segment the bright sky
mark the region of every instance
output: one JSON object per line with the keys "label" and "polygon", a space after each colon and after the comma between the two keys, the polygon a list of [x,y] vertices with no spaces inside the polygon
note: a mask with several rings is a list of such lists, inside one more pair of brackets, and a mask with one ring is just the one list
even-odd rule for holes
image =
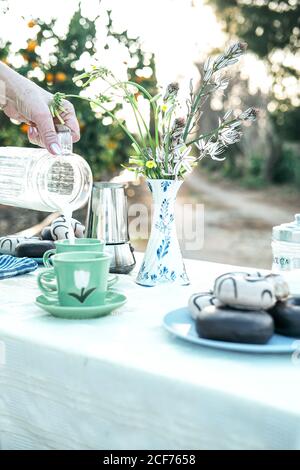
{"label": "bright sky", "polygon": [[[209,50],[215,47],[222,47],[226,40],[225,36],[222,32],[211,7],[204,4],[204,0],[101,0],[81,0],[83,14],[92,19],[99,14],[100,9],[111,9],[115,28],[120,31],[127,29],[132,36],[140,36],[144,44],[145,49],[155,53],[156,58],[158,81],[163,87],[170,81],[179,80],[184,89],[188,84],[189,78],[199,76],[193,61],[203,59]],[[8,0],[9,12],[0,16],[0,29],[2,38],[11,40],[16,51],[20,48],[25,46],[28,35],[28,30],[25,19],[40,17],[44,19],[58,17],[57,29],[63,33],[66,29],[69,20],[78,4],[78,0],[51,0],[50,2],[38,0]],[[251,54],[243,61],[243,73],[251,78],[250,87],[254,92],[259,85],[266,92],[269,84],[263,64],[258,64]],[[98,22],[99,61],[105,65],[112,65],[118,63],[118,50],[113,54],[111,49],[107,55],[101,48],[103,41],[101,37],[101,21],[105,21],[105,14]],[[254,63],[256,71],[251,75]]]}

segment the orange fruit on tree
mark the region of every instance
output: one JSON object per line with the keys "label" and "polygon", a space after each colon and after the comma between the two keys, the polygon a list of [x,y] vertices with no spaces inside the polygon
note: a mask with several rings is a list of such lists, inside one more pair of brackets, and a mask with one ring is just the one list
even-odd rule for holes
{"label": "orange fruit on tree", "polygon": [[32,52],[34,52],[37,45],[38,45],[37,41],[33,40],[29,40],[27,43],[27,51]]}
{"label": "orange fruit on tree", "polygon": [[63,72],[57,72],[55,76],[55,80],[58,82],[62,82],[66,80],[67,79],[67,75]]}
{"label": "orange fruit on tree", "polygon": [[46,81],[49,82],[53,82],[54,77],[53,73],[48,72],[47,74],[46,72]]}
{"label": "orange fruit on tree", "polygon": [[28,25],[29,28],[33,28],[36,24],[37,23],[33,20],[30,20],[27,25]]}
{"label": "orange fruit on tree", "polygon": [[109,141],[107,144],[107,148],[111,150],[113,150],[117,148],[117,143],[113,141]]}
{"label": "orange fruit on tree", "polygon": [[21,132],[26,133],[27,133],[28,129],[29,129],[29,125],[26,123],[24,123],[20,125],[20,128]]}
{"label": "orange fruit on tree", "polygon": [[139,83],[143,83],[141,82],[145,81],[145,77],[140,76],[136,76],[135,79],[136,82]]}

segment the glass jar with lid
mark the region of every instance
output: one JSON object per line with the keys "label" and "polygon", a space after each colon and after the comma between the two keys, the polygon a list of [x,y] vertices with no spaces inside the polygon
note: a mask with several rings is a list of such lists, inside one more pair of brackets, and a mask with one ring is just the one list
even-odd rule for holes
{"label": "glass jar with lid", "polygon": [[46,149],[38,148],[6,147],[0,147],[0,204],[8,205],[50,212],[58,211],[62,212],[66,210],[70,212],[80,208],[88,201],[92,186],[92,172],[87,162],[81,157],[72,152],[72,138],[70,130],[65,126],[57,124],[56,128],[62,151],[62,155],[56,156],[50,154]]}
{"label": "glass jar with lid", "polygon": [[283,224],[273,227],[272,236],[272,253],[273,257],[272,268],[273,272],[282,274],[286,281],[288,282],[291,294],[300,296],[300,214],[296,214],[293,222]]}

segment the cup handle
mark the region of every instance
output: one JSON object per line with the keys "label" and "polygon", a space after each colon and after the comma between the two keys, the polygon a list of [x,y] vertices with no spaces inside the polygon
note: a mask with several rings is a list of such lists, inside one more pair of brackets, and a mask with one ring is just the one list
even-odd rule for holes
{"label": "cup handle", "polygon": [[43,256],[43,263],[46,268],[50,268],[53,267],[51,260],[51,257],[56,253],[56,249],[50,249],[45,252]]}
{"label": "cup handle", "polygon": [[116,275],[110,279],[108,279],[108,288],[109,288],[114,285],[117,281],[118,280],[118,276]]}
{"label": "cup handle", "polygon": [[55,290],[49,284],[49,279],[44,279],[46,275],[52,274],[53,276],[53,268],[50,268],[40,273],[37,278],[38,285],[40,289],[46,296],[54,298],[57,298],[57,286],[55,286]]}

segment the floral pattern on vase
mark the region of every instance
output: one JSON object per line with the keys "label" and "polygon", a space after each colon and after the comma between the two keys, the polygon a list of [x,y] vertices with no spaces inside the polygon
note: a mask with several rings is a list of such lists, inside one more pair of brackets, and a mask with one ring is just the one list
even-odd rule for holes
{"label": "floral pattern on vase", "polygon": [[146,286],[154,286],[163,283],[176,283],[182,285],[189,285],[189,280],[185,268],[176,232],[175,219],[174,214],[176,195],[183,181],[171,180],[151,179],[146,181],[153,197],[154,209],[151,232],[144,258],[136,280],[137,283]]}

